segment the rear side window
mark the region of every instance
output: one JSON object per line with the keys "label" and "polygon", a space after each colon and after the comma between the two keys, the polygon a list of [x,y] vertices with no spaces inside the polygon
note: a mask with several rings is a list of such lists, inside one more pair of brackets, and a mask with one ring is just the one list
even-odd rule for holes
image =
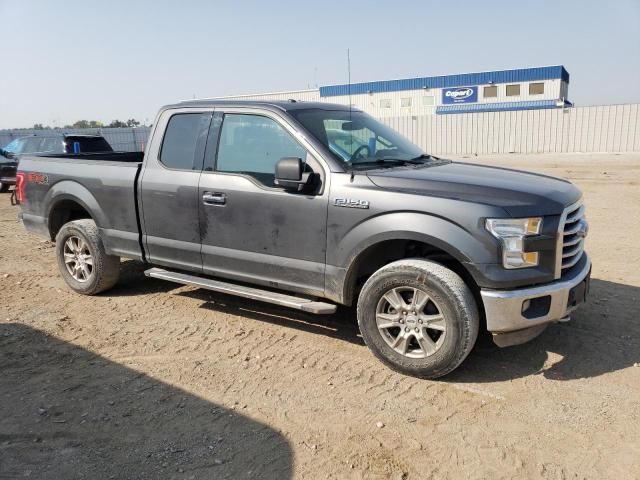
{"label": "rear side window", "polygon": [[183,170],[200,170],[201,168],[211,114],[210,112],[197,113],[176,114],[171,117],[166,128],[160,155],[160,162],[169,168]]}
{"label": "rear side window", "polygon": [[274,186],[275,170],[276,163],[283,157],[296,157],[305,160],[306,156],[306,151],[285,129],[272,119],[263,116],[242,114],[226,114],[223,121],[217,156],[217,171],[244,174],[251,176],[266,186]]}

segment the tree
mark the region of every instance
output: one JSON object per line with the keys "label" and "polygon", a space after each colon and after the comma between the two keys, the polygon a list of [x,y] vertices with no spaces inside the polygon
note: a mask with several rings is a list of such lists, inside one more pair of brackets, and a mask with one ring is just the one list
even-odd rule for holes
{"label": "tree", "polygon": [[81,129],[88,128],[100,128],[103,126],[101,122],[93,120],[89,121],[85,120],[81,120],[76,122],[70,127],[73,128]]}
{"label": "tree", "polygon": [[136,127],[140,125],[140,124],[141,123],[134,119],[130,119],[126,121],[126,126],[131,127]]}
{"label": "tree", "polygon": [[36,123],[38,124],[34,124],[32,128],[35,130],[42,130],[50,128],[48,127],[42,126],[44,125],[40,123]]}
{"label": "tree", "polygon": [[109,124],[106,126],[109,128],[121,128],[129,126],[125,122],[118,120],[114,120]]}

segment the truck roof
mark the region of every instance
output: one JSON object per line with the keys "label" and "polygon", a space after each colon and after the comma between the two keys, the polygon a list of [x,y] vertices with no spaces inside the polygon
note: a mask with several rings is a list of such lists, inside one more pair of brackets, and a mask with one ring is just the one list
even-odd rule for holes
{"label": "truck roof", "polygon": [[[198,107],[203,108],[220,106],[231,107],[267,107],[279,109],[285,111],[305,109],[314,109],[333,110],[348,111],[350,107],[345,105],[322,102],[311,102],[294,100],[276,101],[254,100],[213,99],[200,99],[198,100],[190,100],[164,106],[163,109],[191,107],[197,108]],[[352,110],[359,110],[353,107]]]}

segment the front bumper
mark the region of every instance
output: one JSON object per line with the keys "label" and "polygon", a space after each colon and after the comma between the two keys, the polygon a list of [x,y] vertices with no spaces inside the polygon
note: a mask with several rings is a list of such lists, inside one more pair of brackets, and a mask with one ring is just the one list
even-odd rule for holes
{"label": "front bumper", "polygon": [[550,283],[534,287],[511,290],[480,290],[487,321],[487,328],[494,336],[494,341],[501,346],[515,345],[527,341],[541,333],[548,324],[565,318],[580,304],[584,302],[587,293],[591,267],[590,259],[586,253],[576,269],[566,277]]}

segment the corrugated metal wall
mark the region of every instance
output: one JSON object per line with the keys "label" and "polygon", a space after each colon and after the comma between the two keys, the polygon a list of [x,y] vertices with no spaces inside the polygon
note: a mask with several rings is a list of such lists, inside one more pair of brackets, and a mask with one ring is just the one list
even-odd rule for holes
{"label": "corrugated metal wall", "polygon": [[[381,120],[429,152],[435,154],[547,153],[582,152],[640,152],[640,104],[628,104],[557,109],[445,115],[402,115],[391,117],[382,117]],[[134,151],[143,149],[150,131],[148,127],[135,128],[71,130],[60,130],[69,133],[100,133],[106,138],[115,150]],[[6,131],[0,131],[0,145],[5,145],[15,138],[33,133],[46,136],[47,131],[22,130]]]}
{"label": "corrugated metal wall", "polygon": [[556,109],[464,114],[405,116],[380,118],[384,122],[407,137],[430,153],[437,154],[545,153],[586,152],[640,152],[640,104],[597,106]]}

